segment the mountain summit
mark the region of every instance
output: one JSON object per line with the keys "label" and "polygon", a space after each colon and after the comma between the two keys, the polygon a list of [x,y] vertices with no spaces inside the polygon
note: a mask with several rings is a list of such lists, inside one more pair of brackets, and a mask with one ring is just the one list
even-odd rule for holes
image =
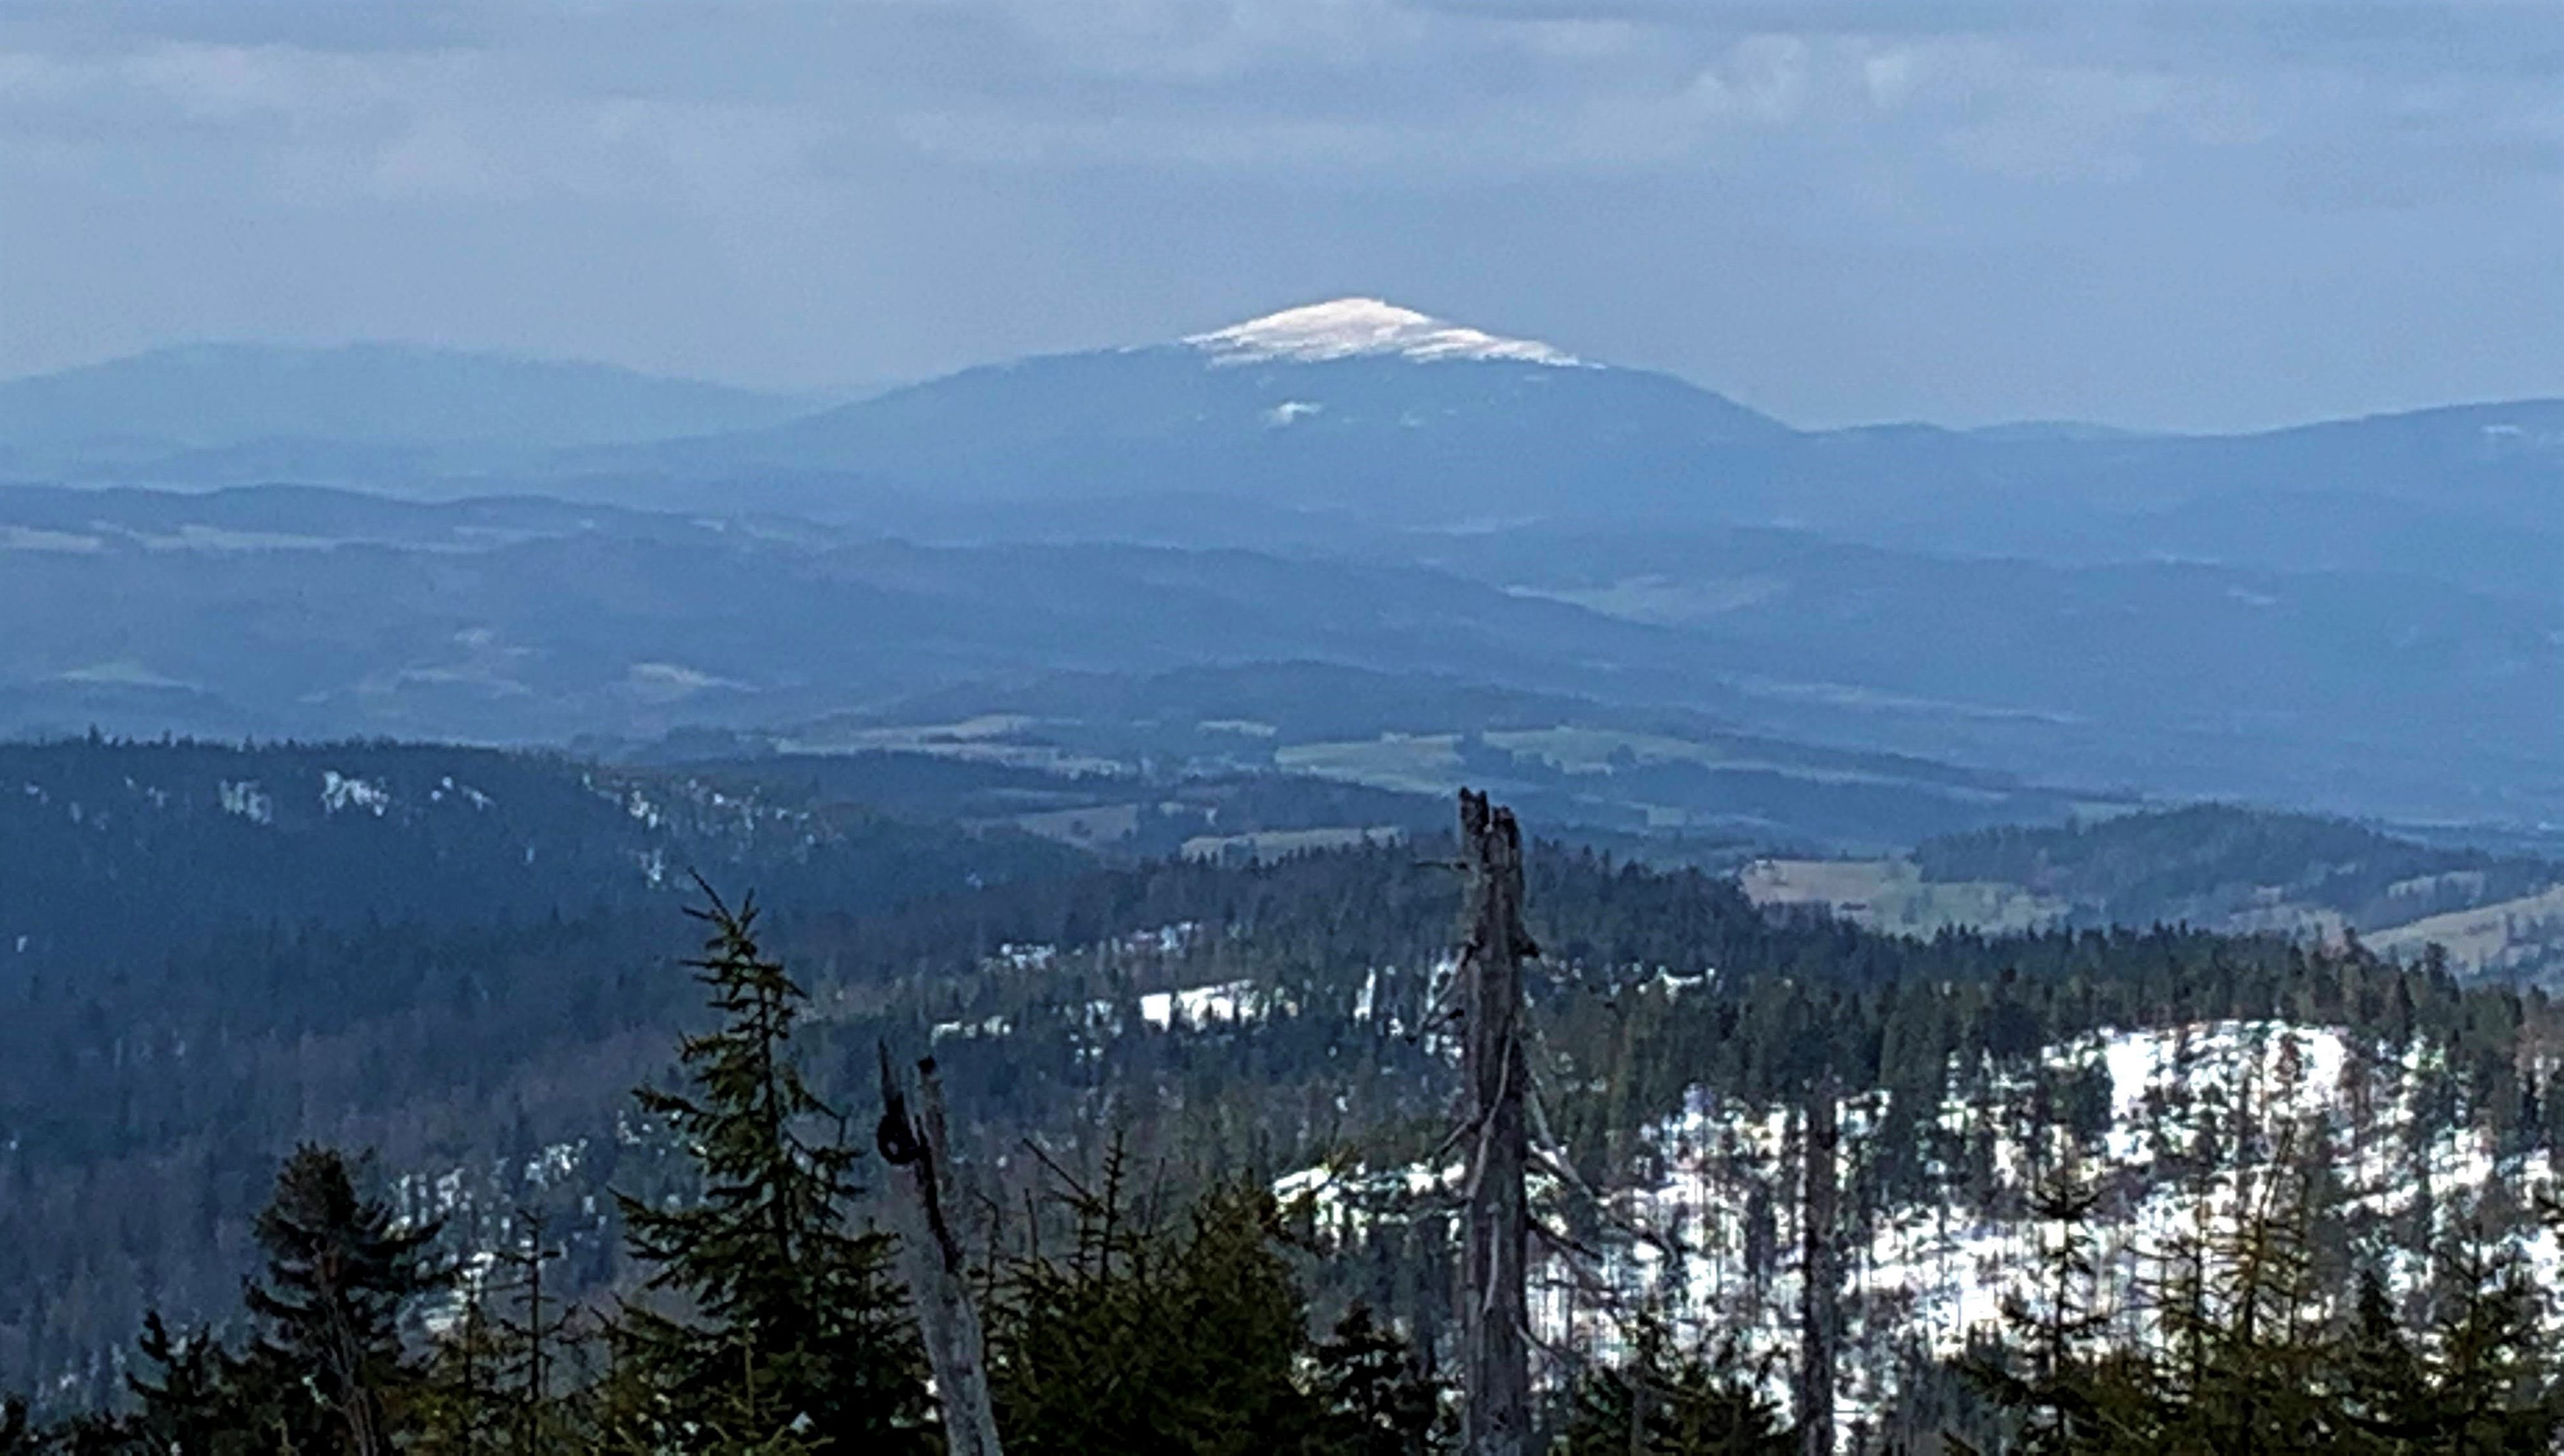
{"label": "mountain summit", "polygon": [[1365,356],[1394,356],[1414,360],[1506,360],[1572,367],[1582,361],[1546,343],[1498,336],[1374,299],[1355,297],[1291,309],[1209,332],[1186,336],[1181,342],[1212,355],[1215,363],[1244,363],[1276,360],[1319,362]]}
{"label": "mountain summit", "polygon": [[1263,508],[1350,510],[1422,523],[1597,508],[1625,513],[1691,509],[1706,496],[1742,497],[1769,473],[1759,455],[1738,466],[1724,456],[1781,448],[1796,432],[1725,397],[1668,375],[1581,359],[1547,343],[1495,334],[1367,296],[1306,305],[1164,342],[1049,355],[975,367],[784,425],[648,448],[584,467],[668,476],[755,473],[812,482],[774,509],[829,518],[838,489],[815,478],[852,476],[940,502],[1126,500],[1211,495],[1251,500]]}

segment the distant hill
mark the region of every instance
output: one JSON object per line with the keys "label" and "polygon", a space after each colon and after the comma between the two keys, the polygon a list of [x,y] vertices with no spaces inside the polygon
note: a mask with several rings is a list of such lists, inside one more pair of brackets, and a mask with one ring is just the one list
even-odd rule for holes
{"label": "distant hill", "polygon": [[[246,343],[208,343],[167,348],[57,372],[0,381],[0,447],[34,459],[147,460],[199,451],[198,472],[223,467],[248,478],[299,479],[326,445],[330,450],[488,446],[539,449],[656,439],[769,425],[816,408],[820,402],[584,363],[377,343],[317,347]],[[236,464],[218,458],[231,451],[249,453]]]}
{"label": "distant hill", "polygon": [[[2224,437],[2145,434],[2061,422],[1960,430],[1907,424],[1803,432],[1684,379],[1583,358],[1373,300],[1349,299],[1292,310],[1173,341],[985,365],[780,424],[668,442],[563,452],[548,465],[553,481],[692,506],[749,498],[768,509],[832,520],[879,520],[886,492],[934,503],[949,529],[967,534],[1115,529],[1148,537],[1222,538],[1243,529],[1296,531],[1276,514],[1319,511],[1383,529],[1537,521],[1544,525],[1794,526],[1862,542],[1965,554],[2112,563],[2178,557],[2270,568],[2396,570],[2464,586],[2559,600],[2551,562],[2564,540],[2554,504],[2564,486],[2564,400],[2494,401]],[[1252,520],[1228,525],[1205,502],[1231,502]]]}
{"label": "distant hill", "polygon": [[2135,925],[2169,921],[2226,927],[2282,922],[2287,915],[2325,913],[2358,931],[2398,926],[2460,909],[2509,900],[2564,882],[2564,866],[2533,858],[2434,847],[2345,820],[2206,803],[2165,812],[2124,815],[2054,827],[1999,827],[1940,837],[1918,844],[1912,856],[1927,881],[2004,881],[2067,904],[2082,923]]}
{"label": "distant hill", "polygon": [[[2390,818],[2533,824],[2559,813],[2553,708],[2564,663],[2564,606],[2462,591],[2398,573],[2296,573],[2163,562],[2078,566],[1961,560],[1847,544],[1805,531],[1520,528],[1463,532],[1372,532],[1329,551],[1071,540],[923,543],[786,518],[679,515],[521,497],[424,504],[306,487],[188,493],[0,488],[0,731],[296,736],[363,734],[560,742],[584,735],[643,740],[685,727],[774,731],[910,703],[909,726],[1004,711],[1130,725],[1251,718],[1317,742],[1586,726],[1714,737],[1891,755],[1900,783],[1917,763],[1968,765],[2003,783],[2070,784],[2105,797],[2244,798]],[[2042,817],[1969,791],[1947,798],[1958,818],[1877,821],[1856,842],[1899,845],[1952,827]],[[1507,693],[1608,706],[1602,720],[1516,721]],[[1671,798],[1633,800],[1615,768],[1603,797],[1683,811],[1713,806],[1712,782],[1663,784]],[[1355,689],[1305,685],[1292,663],[1373,675]],[[1409,701],[1419,674],[1473,684],[1475,694]],[[1835,777],[1849,795],[1872,766],[1848,762]],[[1129,680],[1080,696],[1076,674]],[[1762,821],[1781,801],[1719,811]]]}
{"label": "distant hill", "polygon": [[[1464,784],[1500,793],[1555,831],[1681,859],[1718,845],[1729,863],[1750,845],[1883,846],[1964,825],[2064,818],[2085,801],[2056,788],[1896,754],[1855,752],[1742,732],[1714,715],[1676,708],[1635,708],[1561,694],[1499,688],[1430,670],[1390,673],[1305,660],[1187,668],[1161,674],[1056,674],[948,687],[869,713],[842,716],[771,735],[765,741],[799,752],[924,754],[966,763],[1025,765],[1085,775],[1092,803],[1122,802],[1146,818],[1203,775],[1271,775],[1372,791],[1430,806],[1424,821],[1438,828],[1451,792]],[[1373,799],[1370,819],[1334,821],[1336,829],[1411,819]]]}
{"label": "distant hill", "polygon": [[1918,423],[1801,431],[1702,386],[1363,299],[1340,299],[1161,342],[992,363],[834,406],[605,368],[382,345],[321,349],[206,344],[0,384],[0,474],[16,480],[164,485],[344,484],[425,496],[517,490],[696,513],[753,510],[958,539],[1106,538],[1175,544],[1374,541],[1419,526],[1474,529],[1502,523],[1690,529],[1780,525],[1900,549],[2092,565],[2178,559],[2268,569],[2389,571],[2557,606],[2564,596],[2553,562],[2564,547],[2564,400],[2489,401],[2222,437],[2145,434],[2048,421],[1958,431]]}
{"label": "distant hill", "polygon": [[0,948],[16,965],[75,964],[106,949],[135,947],[154,955],[219,928],[244,924],[356,926],[480,917],[498,922],[674,905],[696,875],[784,897],[819,893],[877,904],[1069,867],[1077,858],[1023,834],[976,835],[731,780],[714,783],[686,769],[606,768],[556,757],[444,744],[125,742],[105,739],[0,744]]}
{"label": "distant hill", "polygon": [[1722,529],[1778,525],[1897,549],[2086,565],[2181,560],[2273,570],[2351,570],[2419,576],[2462,588],[2564,606],[2555,560],[2564,547],[2564,400],[2489,401],[2230,436],[2144,434],[2047,421],[1961,431],[1917,423],[1801,431],[1698,384],[1444,320],[1377,300],[1347,298],[1173,340],[988,364],[834,406],[580,365],[374,345],[322,350],[209,344],[0,384],[0,476],[27,481],[165,485],[341,484],[419,496],[529,492],[697,514],[756,511],[956,540],[1111,539],[1181,545],[1311,543],[1338,550],[1397,550],[1413,528]]}
{"label": "distant hill", "polygon": [[2216,803],[2043,824],[2000,825],[1925,839],[1904,856],[1877,860],[1762,860],[1746,868],[1741,881],[1749,896],[1768,905],[1821,905],[1873,928],[1925,936],[1958,926],[1982,931],[2182,924],[2230,933],[2267,933],[2334,939],[2355,934],[2379,950],[2417,957],[2436,944],[2461,972],[2528,979],[2564,980],[2564,862],[2525,854],[2440,845],[2351,821]]}
{"label": "distant hill", "polygon": [[1355,507],[1378,517],[1440,520],[1482,509],[1533,510],[1573,481],[1609,476],[1616,501],[1675,507],[1706,486],[1700,469],[1716,450],[1753,450],[1790,438],[1788,427],[1722,396],[1667,375],[1576,361],[1543,344],[1497,337],[1373,300],[1336,300],[1166,344],[1040,357],[975,368],[779,426],[637,450],[600,452],[580,462],[681,474],[748,464],[803,472],[840,472],[935,493],[1000,500],[1205,491],[1281,504]]}

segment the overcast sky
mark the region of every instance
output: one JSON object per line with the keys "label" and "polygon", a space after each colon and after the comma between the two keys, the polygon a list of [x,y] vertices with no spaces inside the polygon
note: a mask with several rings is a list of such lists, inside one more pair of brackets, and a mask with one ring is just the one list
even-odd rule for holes
{"label": "overcast sky", "polygon": [[2064,418],[2190,428],[2251,425],[2461,399],[2564,393],[2564,0],[0,0],[0,374],[24,373],[184,339],[379,337],[581,357],[768,385],[820,387],[926,374],[1027,352],[1153,340],[1331,296],[1365,293],[1592,357],[1669,369],[1797,422]]}

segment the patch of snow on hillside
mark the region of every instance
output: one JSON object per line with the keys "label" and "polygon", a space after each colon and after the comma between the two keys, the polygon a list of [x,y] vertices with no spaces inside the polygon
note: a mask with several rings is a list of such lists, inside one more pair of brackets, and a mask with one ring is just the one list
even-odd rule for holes
{"label": "patch of snow on hillside", "polygon": [[439,788],[430,791],[431,801],[442,802],[449,794],[461,797],[477,809],[487,810],[495,802],[490,796],[468,785],[459,785],[451,775],[441,777]]}
{"label": "patch of snow on hillside", "polygon": [[[2281,1169],[2312,1153],[2326,1156],[2347,1224],[2376,1231],[2427,1214],[2438,1238],[2462,1228],[2481,1200],[2516,1205],[2563,1185],[2549,1153],[2506,1151],[2472,1122],[2438,1127],[2423,1111],[2446,1054],[2440,1047],[2367,1044],[2338,1029],[2262,1021],[2226,1021],[2160,1029],[2107,1031],[2046,1049],[2035,1065],[1955,1067],[1942,1105],[1921,1110],[1929,1196],[1879,1209],[1849,1231],[1843,1254],[1844,1357],[1838,1396],[1847,1443],[1863,1418],[1885,1410],[1913,1342],[1940,1358],[2001,1328],[2007,1298],[2038,1299],[2029,1284],[2061,1230],[2030,1215],[2028,1194],[2048,1168],[2073,1165],[2103,1197],[2087,1230],[2093,1264],[2118,1288],[2186,1238],[2232,1231]],[[1801,1115],[1792,1106],[1751,1104],[1694,1087],[1680,1113],[1646,1126],[1627,1176],[1602,1193],[1604,1234],[1573,1265],[1552,1254],[1535,1266],[1534,1320],[1545,1343],[1616,1350],[1629,1312],[1651,1309],[1697,1339],[1734,1335],[1749,1367],[1763,1367],[1784,1406],[1799,1314]],[[1461,1167],[1317,1167],[1280,1178],[1276,1195],[1303,1204],[1321,1240],[1351,1240],[1382,1221],[1449,1219]],[[1859,1187],[1873,1137],[1894,1111],[1889,1092],[1871,1089],[1838,1103],[1840,1186]],[[2525,1221],[2500,1236],[2546,1288],[2564,1274],[2564,1242]],[[2079,1134],[2033,1111],[2044,1090],[2089,1089]],[[2117,1337],[2151,1334],[2152,1311],[2125,1301],[2110,1311]],[[1534,1176],[1533,1200],[1560,1224],[1569,1194],[1553,1180]],[[2398,1287],[2416,1288],[2427,1273],[2409,1256],[2382,1269]]]}
{"label": "patch of snow on hillside", "polygon": [[958,1020],[938,1022],[931,1028],[930,1041],[939,1044],[949,1039],[998,1038],[1007,1035],[1012,1030],[1010,1020],[1002,1014],[995,1014],[978,1021]]}
{"label": "patch of snow on hillside", "polygon": [[1242,1024],[1262,1018],[1278,1001],[1248,978],[1221,983],[1143,995],[1138,1003],[1142,1021],[1161,1030]]}
{"label": "patch of snow on hillside", "polygon": [[224,812],[240,816],[262,825],[273,823],[273,800],[256,781],[224,781],[219,782],[220,803]]}
{"label": "patch of snow on hillside", "polygon": [[1057,962],[1060,953],[1057,946],[1046,943],[1027,943],[1008,942],[1000,944],[992,960],[1014,970],[1045,969]]}
{"label": "patch of snow on hillside", "polygon": [[1370,298],[1347,298],[1285,311],[1209,332],[1187,336],[1182,342],[1211,355],[1215,363],[1236,364],[1272,361],[1319,362],[1366,356],[1396,356],[1418,361],[1459,360],[1502,360],[1574,367],[1582,361],[1545,343],[1497,336]]}
{"label": "patch of snow on hillside", "polygon": [[321,798],[325,810],[333,814],[348,809],[363,810],[380,818],[388,811],[391,796],[384,787],[361,778],[343,775],[334,770],[323,770]]}
{"label": "patch of snow on hillside", "polygon": [[[500,1156],[478,1166],[450,1166],[439,1171],[406,1173],[394,1179],[389,1189],[398,1227],[414,1227],[436,1221],[464,1245],[455,1261],[454,1280],[424,1300],[418,1316],[430,1334],[442,1336],[460,1327],[473,1298],[497,1292],[490,1283],[507,1257],[523,1255],[532,1226],[526,1222],[529,1209],[542,1210],[541,1234],[553,1257],[591,1257],[609,1243],[613,1223],[595,1193],[547,1198],[549,1190],[591,1184],[600,1171],[590,1162],[591,1141],[585,1137],[540,1145],[523,1158]],[[636,1130],[618,1113],[617,1143],[641,1145],[656,1130]]]}
{"label": "patch of snow on hillside", "polygon": [[[2327,1149],[2351,1219],[2408,1217],[2422,1199],[2452,1226],[2498,1175],[2514,1189],[2553,1184],[2556,1171],[2545,1154],[2499,1157],[2483,1133],[2466,1125],[2423,1135],[2418,1087],[2439,1051],[2355,1046],[2342,1031],[2265,1022],[2225,1022],[2159,1030],[2110,1032],[2051,1049],[2040,1059],[2050,1074],[2098,1073],[2107,1081],[2107,1122],[2081,1144],[2031,1118],[2032,1081],[2025,1070],[1982,1069],[1935,1112],[1950,1140],[1928,1168],[1942,1196],[1880,1212],[1855,1238],[1844,1262],[1847,1319],[1856,1338],[1867,1324],[1920,1332],[1932,1354],[1949,1357],[2001,1324],[2005,1300],[2022,1295],[2053,1231],[2027,1215],[2025,1194],[2041,1169],[2067,1159],[2098,1180],[2106,1199],[2093,1226],[2095,1266],[2125,1275],[2201,1229],[2230,1228],[2277,1167],[2305,1149]],[[1612,1195],[1618,1216],[1657,1237],[1606,1243],[1600,1265],[1606,1288],[1658,1295],[1681,1320],[1705,1331],[1742,1330],[1756,1353],[1786,1354],[1797,1310],[1796,1120],[1788,1109],[1739,1107],[1697,1092],[1683,1113],[1647,1130],[1651,1175]],[[1892,1391],[1893,1361],[1877,1348],[1845,1361],[1847,1411],[1879,1410]],[[1886,1116],[1889,1095],[1870,1091],[1841,1104],[1843,1184],[1851,1186],[1865,1152],[1857,1130]],[[1607,1323],[1556,1270],[1543,1317],[1556,1332]],[[2547,1279],[2564,1267],[2553,1234],[2538,1230],[2515,1240]],[[2121,1335],[2147,1334],[2152,1316],[2141,1307],[2116,1310]],[[2241,1153],[2221,1166],[2197,1164],[2196,1149],[2216,1144]]]}

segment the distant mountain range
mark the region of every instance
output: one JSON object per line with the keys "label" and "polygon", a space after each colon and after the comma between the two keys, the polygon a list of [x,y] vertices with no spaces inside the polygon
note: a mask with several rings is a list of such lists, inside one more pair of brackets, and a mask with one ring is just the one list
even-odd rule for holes
{"label": "distant mountain range", "polygon": [[931,507],[952,519],[991,505],[1034,510],[1051,527],[1171,499],[1231,503],[1256,517],[1283,510],[1401,527],[1540,521],[1799,526],[1861,541],[1958,553],[2083,560],[2208,559],[2291,569],[2338,566],[2411,572],[2551,596],[2564,539],[2554,501],[2564,474],[2564,400],[2470,405],[2226,437],[2151,435],[2055,423],[1957,431],[1916,424],[1803,432],[1679,378],[1572,358],[1544,344],[1494,336],[1374,301],[1345,299],[1163,344],[1056,355],[976,368],[778,425],[683,440],[560,453],[553,465],[609,498],[699,507],[708,496],[820,519],[863,520]]}
{"label": "distant mountain range", "polygon": [[[1722,451],[1771,449],[1794,434],[1783,424],[1669,375],[1580,363],[1543,345],[1497,338],[1370,300],[1300,309],[1174,343],[1045,357],[973,369],[779,426],[586,457],[603,468],[672,472],[750,465],[802,474],[845,474],[951,499],[1070,499],[1188,490],[1288,506],[1348,509],[1391,520],[1448,521],[1490,512],[1555,511],[1574,483],[1607,476],[1620,505],[1688,509],[1707,483],[1699,467]],[[795,504],[829,515],[822,497]]]}
{"label": "distant mountain range", "polygon": [[943,538],[1152,539],[1192,545],[1527,521],[1801,527],[1878,545],[2076,562],[2193,559],[2293,570],[2342,568],[2427,575],[2458,586],[2555,599],[2563,554],[2564,400],[2466,405],[2235,436],[2186,438],[2049,422],[1961,431],[1914,424],[1804,432],[1673,376],[1596,363],[1370,300],[1338,300],[1168,342],[995,363],[837,406],[580,365],[379,346],[319,350],[203,345],[0,385],[0,479],[177,487],[307,482],[429,497],[516,491],[696,512],[759,511]]}
{"label": "distant mountain range", "polygon": [[[356,733],[512,741],[644,737],[697,726],[780,732],[849,713],[895,727],[1009,713],[1076,722],[1109,754],[1133,753],[1202,720],[1246,719],[1290,728],[1279,744],[1526,728],[1501,693],[1589,704],[1540,724],[1705,740],[1714,733],[1874,750],[2094,790],[2264,798],[2364,813],[2531,824],[2564,816],[2552,709],[2559,686],[2552,610],[2395,574],[2282,573],[2167,563],[2071,567],[2013,561],[1966,563],[1775,530],[1587,535],[1542,528],[1421,536],[1329,552],[1078,541],[922,544],[785,519],[681,517],[523,497],[425,505],[305,487],[198,493],[0,489],[0,614],[18,626],[0,642],[0,731],[186,731],[268,737]],[[1657,800],[1591,779],[1605,802],[1663,805],[1674,824],[1722,817],[1702,785]],[[1943,825],[1906,813],[1826,830],[1876,842],[1989,820],[1954,808]],[[1436,689],[1426,713],[1401,686],[1418,675],[1490,689],[1481,700]],[[1227,674],[1208,700],[1176,675],[1193,667]],[[1591,773],[1608,766],[1571,753],[1554,770]],[[1061,672],[1103,676],[1069,696]]]}
{"label": "distant mountain range", "polygon": [[55,484],[0,494],[0,604],[21,628],[0,644],[0,729],[416,734],[492,740],[643,738],[696,726],[770,732],[939,693],[1006,697],[997,685],[1064,670],[1162,686],[1171,672],[1294,661],[1381,675],[1428,673],[1644,713],[1707,714],[1726,731],[1966,767],[2088,792],[2212,795],[2531,830],[2564,814],[2564,401],[2472,405],[2232,437],[2179,437],[2045,423],[1966,432],[1914,425],[1804,432],[1695,385],[1356,298],[1163,342],[993,364],[835,407],[594,368],[386,348],[182,350],[0,386],[0,476]]}
{"label": "distant mountain range", "polygon": [[14,460],[20,476],[48,465],[84,477],[132,468],[152,479],[294,477],[316,467],[333,479],[350,470],[413,470],[480,462],[474,451],[538,451],[769,426],[812,411],[826,401],[654,376],[610,366],[377,343],[315,347],[238,343],[182,345],[0,384],[0,462]]}

